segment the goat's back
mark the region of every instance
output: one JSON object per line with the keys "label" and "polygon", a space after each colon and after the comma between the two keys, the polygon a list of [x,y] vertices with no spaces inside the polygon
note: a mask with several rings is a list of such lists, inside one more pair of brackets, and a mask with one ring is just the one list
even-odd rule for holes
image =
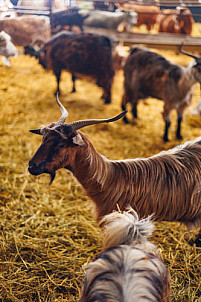
{"label": "goat's back", "polygon": [[135,246],[119,246],[111,248],[99,255],[96,260],[88,265],[80,302],[96,302],[100,301],[109,302],[123,302],[121,301],[130,302],[140,302],[150,301],[154,302],[169,301],[169,283],[167,270],[159,257],[153,253],[153,245],[149,243]]}
{"label": "goat's back", "polygon": [[148,50],[142,49],[136,47],[131,50],[126,62],[124,69],[125,81],[125,88],[136,92],[139,98],[143,99],[148,97],[152,97],[160,99],[164,99],[168,88],[173,89],[178,82],[181,77],[182,71],[180,66],[173,64],[166,59],[162,56],[154,52]]}
{"label": "goat's back", "polygon": [[101,75],[103,71],[105,73],[106,70],[111,77],[114,74],[112,57],[112,44],[109,38],[101,35],[89,34],[91,33],[76,34],[63,31],[53,37],[44,45],[43,49],[46,53],[47,59],[49,65],[49,69],[51,69],[58,65],[72,73],[82,74],[92,76],[97,74]]}
{"label": "goat's back", "polygon": [[14,44],[20,46],[24,46],[31,45],[34,41],[38,39],[44,41],[45,41],[50,38],[51,32],[49,18],[45,16],[34,16],[30,15],[32,16],[24,16],[13,18],[7,18],[0,20],[0,31],[4,31],[11,36],[11,39]]}

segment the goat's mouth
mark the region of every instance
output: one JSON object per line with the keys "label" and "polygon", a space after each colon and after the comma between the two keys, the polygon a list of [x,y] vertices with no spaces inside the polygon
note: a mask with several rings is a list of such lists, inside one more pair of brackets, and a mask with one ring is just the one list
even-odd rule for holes
{"label": "goat's mouth", "polygon": [[28,170],[30,174],[35,175],[39,175],[43,173],[47,173],[46,169],[45,168],[45,164],[46,162],[45,161],[43,162],[38,165],[34,164],[30,162],[29,163]]}
{"label": "goat's mouth", "polygon": [[52,183],[54,179],[56,174],[55,171],[49,172],[51,171],[46,170],[42,164],[38,166],[29,164],[28,169],[29,173],[35,176],[37,176],[45,173],[50,175],[50,181],[49,185],[51,185],[51,183]]}

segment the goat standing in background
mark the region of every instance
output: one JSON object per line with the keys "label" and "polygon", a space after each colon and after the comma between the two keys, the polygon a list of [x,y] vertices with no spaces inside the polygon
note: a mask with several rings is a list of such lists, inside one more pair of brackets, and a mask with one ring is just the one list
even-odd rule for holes
{"label": "goat standing in background", "polygon": [[160,10],[157,6],[153,5],[144,5],[129,3],[123,2],[125,3],[119,3],[117,4],[120,10],[121,9],[122,9],[134,11],[137,13],[137,21],[135,25],[134,23],[134,26],[139,27],[144,24],[149,32],[153,28],[157,21],[158,15],[160,11]]}
{"label": "goat standing in background", "polygon": [[[127,103],[131,103],[132,107],[132,113],[134,118],[137,118],[137,105],[139,100],[151,97],[164,101],[164,105],[163,118],[165,122],[165,129],[163,137],[164,142],[168,142],[168,132],[170,125],[170,113],[174,108],[177,112],[177,125],[176,138],[180,140],[182,139],[181,132],[181,123],[183,119],[183,115],[186,108],[190,105],[192,98],[194,85],[198,82],[201,83],[201,58],[188,53],[180,49],[181,52],[195,59],[193,66],[186,68],[169,62],[162,56],[156,53],[150,51],[137,48],[133,48],[130,53],[125,64],[124,71],[125,78],[124,83],[124,94],[122,100],[122,109],[125,110]],[[124,117],[124,122],[129,123],[127,117]]]}
{"label": "goat standing in background", "polygon": [[39,51],[35,50],[31,47],[27,47],[25,50],[25,54],[30,54],[35,56],[43,67],[45,69],[53,70],[57,80],[57,88],[56,92],[60,93],[60,86],[59,88],[61,74],[62,70],[66,70],[72,74],[73,86],[72,92],[75,92],[75,83],[76,77],[81,77],[94,80],[99,87],[103,88],[103,94],[102,98],[104,99],[106,104],[111,103],[111,90],[114,74],[114,66],[112,56],[112,44],[110,39],[105,36],[87,33],[77,34],[67,31],[63,31],[55,35],[44,44]]}
{"label": "goat standing in background", "polygon": [[162,10],[157,19],[159,26],[158,32],[163,32],[181,34],[186,34],[190,35],[192,31],[194,20],[191,11],[186,7],[179,6],[175,8],[177,9],[166,9]]}
{"label": "goat standing in background", "polygon": [[9,66],[11,65],[9,59],[10,57],[14,57],[18,55],[18,51],[14,44],[11,41],[11,37],[3,31],[1,32],[0,33],[0,55],[2,55],[2,60],[5,65]]}
{"label": "goat standing in background", "polygon": [[81,298],[78,302],[140,302],[144,302],[148,301],[153,302],[166,302],[170,301],[170,282],[168,272],[159,255],[155,246],[146,239],[152,234],[153,225],[149,217],[145,219],[139,220],[137,213],[131,208],[129,211],[124,213],[114,212],[104,217],[100,223],[103,227],[104,233],[104,249],[102,253],[98,255],[96,259],[87,266],[85,279],[81,294]]}
{"label": "goat standing in background", "polygon": [[89,14],[84,16],[83,16],[76,11],[72,11],[74,12],[69,12],[68,14],[64,15],[58,15],[57,17],[57,14],[53,15],[53,21],[52,19],[53,28],[55,28],[58,26],[60,26],[63,30],[65,26],[69,26],[70,30],[71,31],[72,31],[72,27],[75,26],[79,27],[80,31],[83,32],[83,23],[86,18],[88,18]]}
{"label": "goat standing in background", "polygon": [[3,31],[10,35],[12,43],[13,43],[18,46],[22,46],[31,45],[33,44],[35,40],[41,40],[45,41],[50,38],[51,34],[51,30],[49,17],[45,16],[40,16],[32,15],[28,16],[27,15],[23,16],[14,18],[8,18],[0,19],[0,31]]}
{"label": "goat standing in background", "polygon": [[[201,138],[174,149],[162,152],[157,155],[144,159],[133,159],[117,161],[111,161],[97,152],[87,136],[78,130],[86,126],[107,122],[113,122],[125,115],[126,111],[112,119],[75,121],[69,124],[64,124],[68,114],[67,110],[62,105],[57,98],[62,114],[61,118],[56,122],[42,128],[29,131],[43,136],[43,140],[41,145],[29,162],[28,170],[33,175],[39,175],[43,173],[48,173],[51,177],[51,183],[54,179],[56,171],[62,168],[68,169],[75,176],[95,205],[95,214],[98,222],[105,215],[110,213],[116,209],[117,203],[122,211],[130,205],[135,209],[141,218],[153,214],[154,221],[175,221],[183,223],[190,229],[192,227],[201,227]],[[201,246],[201,232],[196,240],[196,244]]]}
{"label": "goat standing in background", "polygon": [[88,12],[89,17],[84,21],[84,25],[90,27],[100,28],[104,28],[114,30],[118,30],[118,27],[122,24],[124,24],[124,29],[129,32],[131,31],[131,27],[135,25],[137,22],[137,13],[133,11],[125,11],[127,12],[119,11],[113,12],[97,10],[92,11],[88,10],[84,10],[80,12],[85,14]]}

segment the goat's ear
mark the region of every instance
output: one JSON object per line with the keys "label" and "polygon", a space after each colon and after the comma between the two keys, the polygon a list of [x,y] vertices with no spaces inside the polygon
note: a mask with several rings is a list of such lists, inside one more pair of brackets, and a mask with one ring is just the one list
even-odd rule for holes
{"label": "goat's ear", "polygon": [[77,135],[73,137],[73,144],[80,146],[84,146],[84,142],[80,134],[75,134]]}

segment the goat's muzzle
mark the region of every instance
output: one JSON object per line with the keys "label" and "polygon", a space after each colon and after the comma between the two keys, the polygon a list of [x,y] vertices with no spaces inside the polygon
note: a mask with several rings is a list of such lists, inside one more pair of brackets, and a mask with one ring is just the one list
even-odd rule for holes
{"label": "goat's muzzle", "polygon": [[34,163],[31,161],[29,162],[28,171],[31,173],[29,174],[35,175],[39,175],[43,173],[49,173],[48,170],[47,172],[45,168],[46,162],[45,160],[43,161],[39,164],[38,165]]}

